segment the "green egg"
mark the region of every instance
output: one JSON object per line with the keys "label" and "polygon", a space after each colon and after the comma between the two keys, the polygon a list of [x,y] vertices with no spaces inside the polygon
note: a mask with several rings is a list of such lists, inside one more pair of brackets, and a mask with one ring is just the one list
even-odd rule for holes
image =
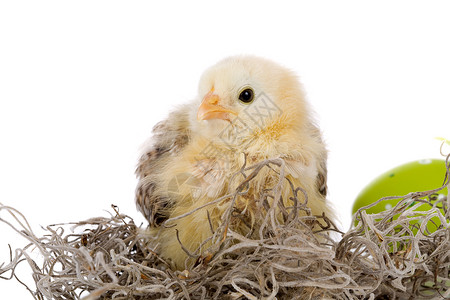
{"label": "green egg", "polygon": [[[352,210],[353,215],[359,208],[368,205],[383,197],[392,196],[403,196],[409,193],[426,191],[438,188],[443,185],[446,172],[446,165],[444,160],[438,159],[424,159],[407,163],[394,168],[382,174],[367,185],[360,193],[355,200]],[[378,213],[384,210],[392,208],[398,203],[399,199],[382,201],[376,205],[366,210],[367,213]],[[416,209],[422,211],[429,210],[432,206],[425,204]],[[433,232],[439,224],[432,226],[427,225],[428,229]],[[448,195],[448,189],[446,188],[439,192],[439,194]],[[434,221],[440,221],[436,218],[433,218]]]}

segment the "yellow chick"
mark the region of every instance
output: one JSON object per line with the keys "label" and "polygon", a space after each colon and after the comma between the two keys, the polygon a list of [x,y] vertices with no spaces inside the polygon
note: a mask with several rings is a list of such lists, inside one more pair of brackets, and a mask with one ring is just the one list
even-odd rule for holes
{"label": "yellow chick", "polygon": [[[194,259],[188,259],[180,243],[191,252],[198,250],[202,242],[211,236],[213,231],[220,223],[221,217],[227,206],[223,203],[207,206],[176,220],[168,226],[160,226],[164,221],[190,212],[236,189],[240,182],[231,178],[243,165],[245,160],[250,165],[270,158],[284,158],[287,178],[296,186],[302,187],[308,195],[308,205],[314,215],[334,216],[326,198],[326,165],[327,153],[319,130],[315,123],[298,79],[291,71],[268,60],[252,56],[235,56],[223,60],[205,71],[199,82],[198,95],[192,102],[180,107],[169,115],[167,119],[157,124],[153,130],[153,136],[143,152],[136,171],[139,181],[136,192],[136,205],[149,222],[151,234],[158,240],[160,256],[171,262],[176,269],[182,269],[193,263]],[[250,224],[244,222],[233,229],[243,234],[257,223],[252,217],[252,212],[256,207],[255,201],[262,189],[274,182],[269,168],[264,168],[250,184],[247,194],[236,200],[236,209],[248,215]],[[282,191],[283,202],[293,193],[287,183]]]}

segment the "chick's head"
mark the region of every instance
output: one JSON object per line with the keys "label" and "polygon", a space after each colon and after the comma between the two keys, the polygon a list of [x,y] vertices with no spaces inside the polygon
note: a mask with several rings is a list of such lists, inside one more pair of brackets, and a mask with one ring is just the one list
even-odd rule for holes
{"label": "chick's head", "polygon": [[[235,56],[223,60],[206,70],[200,79],[198,96],[196,101],[196,105],[192,120],[192,126],[202,135],[219,143],[223,142],[232,146],[241,145],[247,140],[271,130],[278,133],[284,129],[301,130],[309,121],[308,109],[301,86],[297,78],[291,71],[268,60],[253,56]],[[273,138],[277,138],[278,134],[272,134]]]}

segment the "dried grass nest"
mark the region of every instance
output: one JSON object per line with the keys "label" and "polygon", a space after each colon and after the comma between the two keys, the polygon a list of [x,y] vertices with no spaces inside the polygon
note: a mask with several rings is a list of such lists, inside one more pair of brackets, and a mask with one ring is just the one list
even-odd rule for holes
{"label": "dried grass nest", "polygon": [[[277,186],[291,183],[279,173],[279,183],[271,189],[262,191],[260,199],[265,218],[257,239],[242,236],[227,225],[238,215],[233,214],[233,201],[224,217],[221,227],[214,233],[212,246],[205,252],[190,254],[198,257],[197,264],[189,270],[173,271],[158,255],[158,248],[144,237],[142,225],[137,227],[132,218],[121,213],[115,205],[110,217],[99,217],[76,223],[47,226],[45,236],[35,236],[23,215],[12,207],[0,205],[0,220],[10,226],[31,243],[11,254],[10,262],[0,264],[0,274],[3,279],[16,278],[15,269],[19,263],[26,261],[30,267],[36,286],[28,289],[35,299],[282,299],[450,299],[450,200],[446,197],[437,197],[437,192],[449,185],[449,156],[447,156],[445,182],[441,188],[420,192],[413,192],[401,197],[380,198],[376,203],[394,198],[400,200],[395,207],[377,214],[367,214],[364,207],[353,216],[353,227],[344,234],[325,216],[313,216],[306,206],[307,196],[302,190],[291,185],[294,196],[294,207],[283,207],[277,196]],[[256,165],[242,168],[243,184],[252,179],[260,169],[283,163],[279,160],[268,160]],[[267,204],[273,199],[283,214],[283,221],[274,217],[275,207]],[[434,207],[426,212],[415,210],[425,201]],[[29,253],[36,248],[44,258],[37,262]],[[337,241],[331,238],[329,232],[337,232],[343,236]],[[229,195],[232,199],[246,189],[242,188]],[[437,229],[433,232],[427,231],[430,221]],[[14,218],[12,222],[3,218],[7,213]],[[440,226],[432,221],[440,218]],[[414,225],[418,228],[417,233],[411,229]],[[411,220],[417,220],[412,226]]]}

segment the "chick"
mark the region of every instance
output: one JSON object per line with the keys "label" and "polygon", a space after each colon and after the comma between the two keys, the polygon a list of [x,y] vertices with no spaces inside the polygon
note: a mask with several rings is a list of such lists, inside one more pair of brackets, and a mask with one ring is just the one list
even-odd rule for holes
{"label": "chick", "polygon": [[[157,237],[161,256],[171,262],[176,269],[182,269],[193,263],[187,256],[180,243],[187,249],[193,252],[198,249],[202,242],[212,235],[212,230],[220,224],[220,218],[227,206],[220,203],[202,208],[175,221],[175,226],[160,226],[165,220],[182,215],[216,199],[235,189],[239,183],[231,180],[232,175],[239,171],[246,159],[248,165],[272,158],[283,158],[286,164],[286,174],[293,184],[303,188],[308,196],[308,205],[314,215],[333,216],[332,209],[326,200],[327,152],[319,130],[315,123],[298,79],[291,71],[271,61],[253,56],[237,56],[224,59],[205,71],[199,82],[198,95],[192,102],[181,106],[170,114],[167,119],[157,124],[153,130],[153,136],[143,152],[136,171],[139,180],[136,192],[136,205],[148,220],[151,234]],[[266,188],[273,180],[267,167],[251,182],[247,194],[236,202],[237,207],[251,215],[256,206],[254,202],[262,188]],[[283,199],[289,199],[291,188],[286,184],[282,191]],[[233,229],[243,232],[248,229],[248,224]],[[250,227],[256,224],[254,219]]]}

